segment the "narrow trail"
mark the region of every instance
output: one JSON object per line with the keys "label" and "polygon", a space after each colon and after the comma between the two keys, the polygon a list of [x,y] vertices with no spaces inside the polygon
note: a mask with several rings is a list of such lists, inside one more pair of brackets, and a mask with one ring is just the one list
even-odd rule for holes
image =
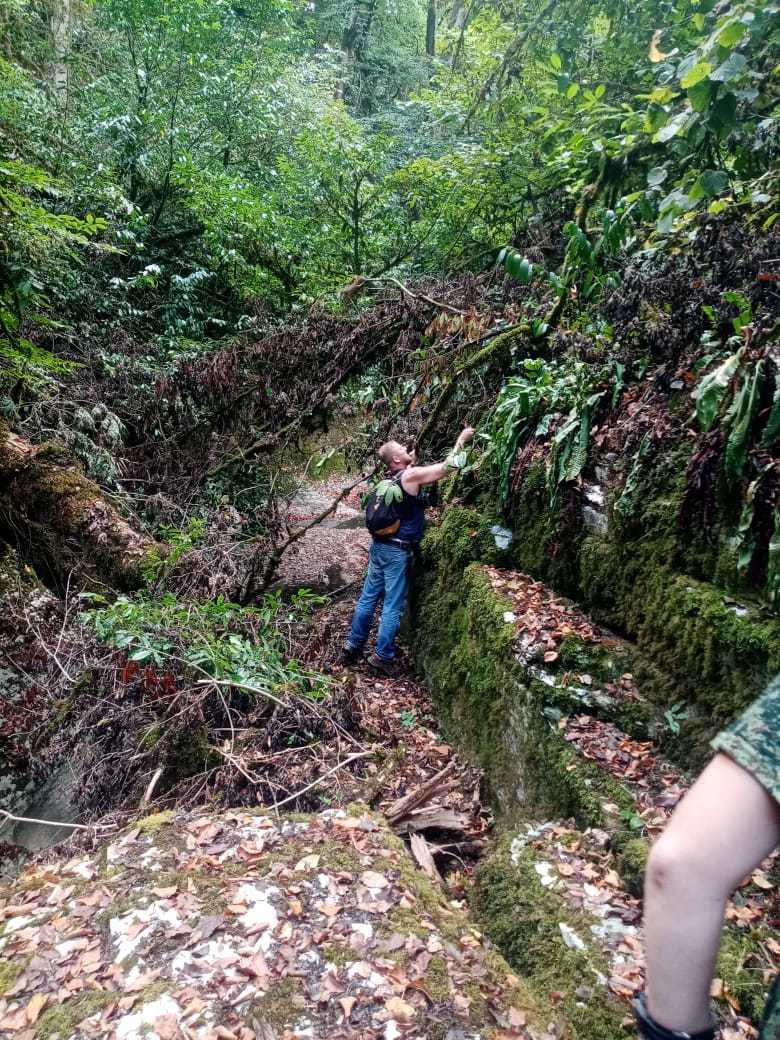
{"label": "narrow trail", "polygon": [[[284,556],[276,585],[288,590],[307,587],[326,596],[330,602],[317,611],[296,652],[309,668],[328,674],[348,688],[356,705],[361,732],[382,762],[372,761],[363,779],[344,772],[336,778],[333,796],[341,804],[357,799],[386,814],[399,833],[418,835],[412,850],[421,866],[437,880],[444,874],[451,894],[464,895],[475,862],[484,847],[493,817],[481,800],[482,774],[455,752],[439,731],[434,705],[426,688],[414,677],[402,638],[399,647],[400,674],[392,679],[374,673],[363,663],[347,669],[340,661],[341,651],[361,586],[370,544],[360,502],[360,489],[355,489],[337,508],[333,516],[311,530]],[[306,524],[338,495],[345,483],[337,475],[324,480],[304,483],[293,500],[286,517],[288,525]],[[405,799],[415,802],[409,812],[399,817]]]}

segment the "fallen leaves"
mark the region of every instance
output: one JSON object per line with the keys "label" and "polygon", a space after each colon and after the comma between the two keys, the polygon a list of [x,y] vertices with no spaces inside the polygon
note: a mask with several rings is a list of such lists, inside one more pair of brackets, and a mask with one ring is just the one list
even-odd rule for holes
{"label": "fallen leaves", "polygon": [[[14,919],[36,923],[5,934],[4,956],[23,959],[26,966],[0,999],[0,1031],[14,1040],[26,1040],[48,1008],[85,995],[97,994],[96,1008],[72,1029],[73,1040],[83,1040],[152,1031],[162,1040],[199,1036],[207,1040],[293,1039],[299,1018],[311,1023],[313,1037],[337,1040],[382,1040],[389,1035],[408,1037],[433,1006],[437,1021],[457,1031],[468,1016],[475,1031],[499,1023],[508,1037],[521,1037],[525,1017],[503,998],[510,985],[488,956],[481,935],[453,903],[434,912],[402,868],[401,856],[390,831],[369,817],[335,815],[276,821],[241,810],[219,815],[201,814],[168,821],[165,842],[157,844],[154,833],[130,832],[113,841],[110,878],[81,898],[68,890],[70,876],[83,877],[84,859],[24,892],[12,893],[0,911],[5,920],[9,906],[18,907]],[[245,1007],[282,984],[290,987],[288,1023],[273,1027],[257,1016],[246,1026]],[[267,854],[246,860],[261,831]],[[434,960],[445,990],[435,990],[428,975]],[[124,961],[117,956],[120,944],[132,951]],[[148,885],[149,871],[165,882]],[[442,927],[457,927],[458,942]]]}

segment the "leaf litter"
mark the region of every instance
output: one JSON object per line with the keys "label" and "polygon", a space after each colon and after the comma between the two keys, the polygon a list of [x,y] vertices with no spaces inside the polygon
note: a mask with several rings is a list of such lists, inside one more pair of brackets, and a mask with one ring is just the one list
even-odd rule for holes
{"label": "leaf litter", "polygon": [[[351,816],[342,809],[305,817],[273,819],[258,812],[181,813],[152,830],[135,827],[114,840],[105,853],[83,853],[62,864],[31,864],[17,885],[3,891],[0,916],[6,923],[0,954],[22,968],[0,1001],[0,1036],[32,1040],[48,1015],[66,1014],[68,1036],[136,1040],[296,1040],[425,1037],[428,1023],[437,1021],[448,1035],[488,1040],[499,1037],[532,1038],[518,1003],[517,980],[495,955],[488,956],[480,934],[461,910],[417,884],[404,868],[407,853],[386,826],[369,815]],[[435,988],[427,973],[434,956],[440,969]]]}

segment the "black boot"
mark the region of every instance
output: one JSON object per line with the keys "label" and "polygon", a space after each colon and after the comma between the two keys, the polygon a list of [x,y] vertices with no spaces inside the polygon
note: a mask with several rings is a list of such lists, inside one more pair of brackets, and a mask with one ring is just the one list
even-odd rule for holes
{"label": "black boot", "polygon": [[346,666],[350,666],[355,664],[361,659],[363,652],[363,647],[353,648],[348,644],[343,645],[339,661]]}
{"label": "black boot", "polygon": [[634,1001],[634,1008],[639,1034],[642,1040],[715,1040],[715,1031],[713,1027],[694,1033],[670,1030],[657,1023],[650,1015],[646,1005],[644,993]]}

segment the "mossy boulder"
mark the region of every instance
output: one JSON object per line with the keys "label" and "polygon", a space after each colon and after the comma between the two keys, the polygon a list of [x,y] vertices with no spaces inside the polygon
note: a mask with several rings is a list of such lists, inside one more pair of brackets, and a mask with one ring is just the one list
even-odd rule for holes
{"label": "mossy boulder", "polygon": [[[475,563],[513,567],[551,584],[556,591],[571,595],[597,621],[635,640],[630,666],[650,708],[631,722],[629,711],[617,720],[626,730],[639,732],[635,723],[652,723],[651,733],[666,745],[669,755],[689,767],[699,768],[707,759],[711,737],[745,708],[780,667],[780,621],[774,613],[757,602],[735,600],[730,592],[677,570],[684,562],[678,551],[674,527],[679,489],[669,475],[668,482],[641,508],[649,526],[640,534],[635,522],[612,525],[607,535],[584,531],[578,521],[559,516],[552,528],[540,500],[516,511],[510,542],[499,549],[491,529],[498,522],[494,516],[458,506],[450,508],[424,540],[425,566],[412,599],[413,617],[410,629],[426,673],[431,670],[425,659],[437,652],[424,646],[435,634],[452,645],[454,628],[459,624],[458,610],[470,595],[468,568]],[[583,654],[583,647],[564,644],[562,650],[575,670],[599,671],[598,656]],[[679,727],[664,724],[664,712],[677,705]],[[491,654],[496,650],[497,633],[489,638]],[[533,480],[523,494],[533,495]],[[437,625],[427,622],[433,614]]]}
{"label": "mossy boulder", "polygon": [[[380,819],[365,812],[349,817],[344,811],[270,819],[262,811],[160,813],[130,826],[96,852],[66,854],[61,861],[30,865],[23,876],[0,892],[0,985],[0,1030],[26,1027],[37,1040],[73,1040],[101,1035],[173,1035],[180,1027],[199,1035],[218,1023],[242,1040],[270,1031],[321,1040],[335,1035],[362,1040],[400,1034],[408,1023],[426,1040],[461,1034],[484,1040],[524,1034],[513,1029],[512,1019],[542,1022],[529,991],[496,953],[486,947],[474,922],[416,867],[403,844]],[[39,1005],[33,1023],[26,1018],[34,996]]]}
{"label": "mossy boulder", "polygon": [[[417,661],[435,698],[447,736],[485,770],[489,790],[499,814],[505,817],[534,811],[548,815],[572,816],[583,826],[622,827],[621,813],[633,811],[633,800],[624,787],[574,751],[561,730],[561,720],[569,714],[585,711],[621,722],[646,738],[649,717],[642,703],[599,694],[598,683],[590,689],[561,681],[575,657],[595,675],[619,673],[626,663],[619,648],[613,651],[611,667],[603,643],[590,645],[571,636],[554,672],[525,661],[513,612],[514,602],[494,589],[489,569],[470,563],[455,581],[448,567],[426,569],[416,587],[413,641]],[[617,808],[605,817],[604,804]],[[437,543],[427,543],[429,554]]]}

